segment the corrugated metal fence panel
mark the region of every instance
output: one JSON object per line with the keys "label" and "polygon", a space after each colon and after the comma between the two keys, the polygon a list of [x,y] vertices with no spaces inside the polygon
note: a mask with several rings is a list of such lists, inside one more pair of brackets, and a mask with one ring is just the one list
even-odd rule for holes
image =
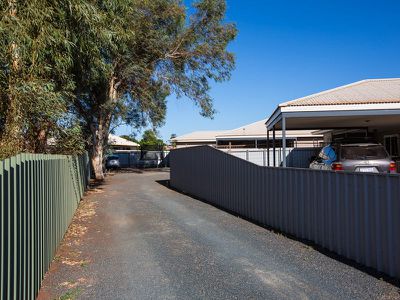
{"label": "corrugated metal fence panel", "polygon": [[210,147],[192,147],[172,151],[170,155],[171,165],[171,186],[243,216],[303,239],[307,239],[340,255],[394,277],[400,278],[400,175],[344,173],[308,169],[261,167]]}
{"label": "corrugated metal fence panel", "polygon": [[[219,149],[219,150],[261,166],[274,166],[273,159],[273,149],[269,149],[269,164],[268,161],[268,149]],[[308,168],[312,157],[318,155],[321,148],[287,148],[286,151],[287,167]],[[280,166],[283,160],[281,148],[275,148],[275,166]]]}
{"label": "corrugated metal fence panel", "polygon": [[0,299],[35,299],[44,275],[48,269],[53,258],[57,247],[67,229],[80,200],[89,182],[89,160],[87,154],[76,156],[20,154],[0,162],[0,246],[1,250],[0,259]]}

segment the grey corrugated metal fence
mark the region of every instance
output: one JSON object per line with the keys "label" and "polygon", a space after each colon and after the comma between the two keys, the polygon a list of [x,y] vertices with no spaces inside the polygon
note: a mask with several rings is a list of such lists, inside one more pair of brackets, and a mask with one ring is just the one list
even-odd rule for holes
{"label": "grey corrugated metal fence", "polygon": [[245,217],[275,228],[299,238],[309,240],[342,256],[400,279],[400,175],[346,173],[305,169],[261,167],[210,147],[195,147],[175,150],[170,153],[171,169],[171,185],[175,188],[193,195]]}
{"label": "grey corrugated metal fence", "polygon": [[70,222],[84,191],[88,185],[89,171],[89,163],[87,155],[75,156],[28,154],[22,154],[0,161],[0,246],[1,250],[0,259],[0,299],[34,299],[39,289],[41,281],[51,262],[58,246]]}
{"label": "grey corrugated metal fence", "polygon": [[[273,149],[218,149],[232,155],[243,159],[258,165],[263,166],[274,166],[273,159]],[[321,148],[313,148],[310,147],[306,148],[286,148],[286,162],[288,167],[304,168],[308,168],[312,157],[318,155]],[[275,148],[275,166],[280,166],[283,160],[283,152],[281,148]],[[268,150],[269,152],[269,162],[268,159]]]}

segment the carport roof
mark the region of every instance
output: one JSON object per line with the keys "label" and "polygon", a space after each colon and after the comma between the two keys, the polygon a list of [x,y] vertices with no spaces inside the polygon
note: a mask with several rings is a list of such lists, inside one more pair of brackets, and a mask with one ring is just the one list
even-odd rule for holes
{"label": "carport roof", "polygon": [[400,123],[400,78],[391,78],[389,79],[374,79],[364,80],[297,99],[287,102],[281,103],[266,123],[267,128],[271,129],[275,126],[276,129],[281,129],[281,120],[285,117],[286,129],[324,129],[347,128],[374,127],[374,128],[385,127],[398,127]]}
{"label": "carport roof", "polygon": [[331,105],[362,104],[385,103],[400,103],[400,78],[392,78],[388,79],[369,79],[360,81],[318,93],[280,104],[279,107],[298,106]]}

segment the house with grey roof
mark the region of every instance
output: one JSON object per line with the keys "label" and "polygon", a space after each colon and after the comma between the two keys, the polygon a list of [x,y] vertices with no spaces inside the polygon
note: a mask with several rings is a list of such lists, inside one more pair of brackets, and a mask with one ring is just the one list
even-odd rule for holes
{"label": "house with grey roof", "polygon": [[334,140],[345,139],[349,137],[361,137],[372,138],[378,142],[382,143],[393,157],[399,157],[400,141],[400,78],[391,78],[387,79],[372,79],[364,80],[279,104],[273,113],[267,120],[265,124],[269,133],[277,131],[282,132],[282,144],[283,152],[287,144],[287,132],[294,130],[315,130],[324,136],[324,141],[328,143]]}
{"label": "house with grey roof", "polygon": [[175,137],[176,138],[171,139],[171,143],[175,145],[176,148],[180,148],[194,146],[200,146],[204,145],[215,146],[216,144],[216,136],[224,132],[224,130],[217,130],[215,131],[197,131]]}
{"label": "house with grey roof", "polygon": [[109,134],[108,140],[108,144],[111,151],[116,152],[128,152],[133,150],[137,150],[141,147],[140,146],[139,144],[128,140],[119,136],[111,134]]}
{"label": "house with grey roof", "polygon": [[[171,139],[171,142],[175,144],[176,148],[192,146],[208,145],[224,149],[252,149],[267,148],[268,144],[272,149],[272,135],[270,139],[267,138],[267,129],[265,125],[266,119],[265,119],[249,124],[248,124],[232,130],[202,131],[197,131]],[[288,147],[318,147],[322,140],[322,135],[318,133],[313,133],[313,130],[296,130],[287,132],[287,140],[286,140]],[[282,145],[281,132],[276,132],[275,145],[278,149]]]}
{"label": "house with grey roof", "polygon": [[[216,146],[219,148],[226,148],[230,149],[241,148],[262,148],[273,147],[272,142],[272,135],[269,139],[267,136],[267,129],[265,125],[266,119],[265,119],[231,130],[223,132],[216,136]],[[318,147],[322,139],[322,135],[312,130],[293,130],[287,132],[286,141],[288,147]],[[277,130],[275,138],[275,147],[280,148],[282,145],[282,132]]]}

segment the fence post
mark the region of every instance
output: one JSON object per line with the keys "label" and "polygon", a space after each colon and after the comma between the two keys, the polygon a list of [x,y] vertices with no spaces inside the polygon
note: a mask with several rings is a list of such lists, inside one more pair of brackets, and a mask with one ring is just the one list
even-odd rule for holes
{"label": "fence post", "polygon": [[85,155],[85,159],[86,165],[85,163],[86,169],[86,176],[87,180],[86,189],[89,185],[91,176],[91,171],[89,155],[86,151]]}
{"label": "fence post", "polygon": [[2,283],[5,287],[4,294],[6,299],[11,299],[10,286],[10,274],[11,254],[11,250],[10,246],[11,240],[11,231],[10,227],[11,223],[10,205],[11,201],[10,190],[11,186],[10,182],[11,178],[10,173],[10,159],[8,158],[4,160],[4,192],[4,200],[5,208],[4,206],[5,225],[7,229],[5,232],[6,237],[4,240],[4,244],[2,244],[2,248],[4,248],[2,260],[3,260],[5,265],[4,267],[5,271],[4,275],[5,277]]}
{"label": "fence post", "polygon": [[266,153],[264,148],[263,153],[263,166],[266,166]]}
{"label": "fence post", "polygon": [[3,184],[4,180],[4,171],[3,173],[4,168],[3,166],[4,162],[0,160],[0,246],[0,280],[0,298],[4,297],[4,285],[5,281],[4,266],[4,245],[5,241],[3,239],[5,238],[5,234],[4,230],[5,226],[4,203],[5,199],[4,194],[4,188]]}
{"label": "fence post", "polygon": [[16,172],[17,158],[15,157],[10,157],[11,163],[10,169],[12,177],[11,182],[12,180],[12,186],[11,188],[12,194],[10,206],[12,206],[13,214],[12,218],[13,228],[12,237],[13,235],[13,244],[12,246],[13,252],[11,255],[12,257],[13,287],[9,287],[13,289],[12,292],[12,298],[17,300],[17,289],[18,291],[17,282],[17,272],[18,274],[17,265],[18,254],[17,251],[18,227],[17,222],[18,219],[17,214],[18,214],[17,209],[17,186],[16,188],[17,176]]}

